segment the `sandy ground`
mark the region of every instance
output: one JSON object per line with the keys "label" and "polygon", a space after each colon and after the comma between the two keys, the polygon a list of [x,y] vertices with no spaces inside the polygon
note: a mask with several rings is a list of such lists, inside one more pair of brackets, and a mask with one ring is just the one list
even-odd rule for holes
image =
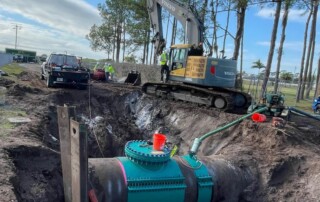
{"label": "sandy ground", "polygon": [[[166,134],[170,142],[179,146],[179,155],[187,153],[194,139],[218,127],[226,124],[242,116],[240,115],[220,112],[212,109],[200,108],[192,104],[155,99],[145,95],[140,91],[140,87],[135,87],[122,84],[109,84],[98,82],[91,82],[91,86],[86,90],[80,90],[72,88],[56,88],[48,89],[40,78],[37,65],[26,65],[26,71],[19,75],[17,81],[13,83],[1,76],[0,85],[6,87],[6,103],[0,106],[0,112],[19,111],[15,116],[23,116],[32,120],[28,123],[13,125],[7,133],[0,132],[0,201],[63,201],[63,194],[56,107],[65,104],[76,106],[78,120],[87,124],[89,137],[89,157],[111,157],[123,155],[123,146],[128,140],[143,139],[151,139],[153,133],[160,129]],[[284,128],[280,129],[272,127],[270,118],[264,123],[254,123],[249,119],[243,121],[238,125],[217,134],[204,141],[200,148],[199,155],[210,160],[223,159],[244,170],[249,170],[254,179],[244,192],[235,201],[319,201],[320,195],[320,122],[308,118],[293,115]],[[3,125],[7,120],[1,119]]]}

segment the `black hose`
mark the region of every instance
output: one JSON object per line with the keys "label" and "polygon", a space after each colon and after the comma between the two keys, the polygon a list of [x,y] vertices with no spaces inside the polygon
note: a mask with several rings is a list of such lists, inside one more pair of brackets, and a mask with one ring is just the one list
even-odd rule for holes
{"label": "black hose", "polygon": [[313,119],[318,120],[320,121],[320,117],[315,116],[305,112],[301,110],[297,109],[293,107],[289,107],[289,109],[288,107],[289,111],[292,111],[297,113],[308,117]]}

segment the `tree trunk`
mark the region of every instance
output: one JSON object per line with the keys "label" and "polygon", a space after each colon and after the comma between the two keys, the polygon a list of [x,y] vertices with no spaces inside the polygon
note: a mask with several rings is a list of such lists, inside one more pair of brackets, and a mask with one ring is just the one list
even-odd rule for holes
{"label": "tree trunk", "polygon": [[123,26],[123,56],[121,57],[123,57],[122,61],[124,62],[125,58],[126,42],[126,37],[125,39],[126,30],[126,26],[124,21]]}
{"label": "tree trunk", "polygon": [[313,37],[311,52],[310,63],[309,62],[310,66],[308,73],[307,80],[306,85],[307,83],[306,92],[306,99],[309,99],[310,97],[310,92],[312,88],[313,80],[312,72],[313,70],[313,61],[314,57],[315,41],[315,34]]}
{"label": "tree trunk", "polygon": [[166,34],[165,39],[168,39],[169,26],[170,22],[171,15],[172,14],[168,13],[168,18],[167,23]]}
{"label": "tree trunk", "polygon": [[115,61],[115,56],[116,44],[116,40],[117,36],[116,38],[117,29],[115,26],[114,30],[113,45],[112,56],[112,60]]}
{"label": "tree trunk", "polygon": [[318,68],[316,81],[316,85],[313,99],[314,99],[319,96],[319,92],[318,94],[319,89],[319,85],[320,75],[320,57],[318,60]]}
{"label": "tree trunk", "polygon": [[[241,40],[241,54],[240,58],[241,56],[240,61],[240,73],[239,78],[241,92],[243,89],[243,81],[242,77],[243,77],[242,73],[243,69],[243,46],[244,38],[242,35]],[[243,34],[244,36],[244,32],[243,30]]]}
{"label": "tree trunk", "polygon": [[[146,39],[143,44],[143,53],[142,60],[142,64],[145,64],[147,52],[148,50],[147,51],[148,44],[147,46]],[[144,36],[145,40],[148,36],[148,33],[146,30],[144,35],[145,37]]]}
{"label": "tree trunk", "polygon": [[149,65],[151,65],[153,60],[151,60],[155,57],[153,57],[154,43],[151,43],[151,50],[150,57],[150,61]]}
{"label": "tree trunk", "polygon": [[175,44],[176,35],[177,29],[177,21],[174,17],[174,19],[172,27],[172,32],[171,41],[171,45]]}
{"label": "tree trunk", "polygon": [[306,98],[309,99],[310,97],[310,92],[312,88],[313,82],[313,78],[312,74],[313,66],[314,52],[315,48],[316,32],[317,29],[316,28],[317,16],[319,0],[317,0],[315,3],[313,18],[312,26],[313,30],[312,39],[312,48],[311,52],[310,65],[308,77],[307,86]]}
{"label": "tree trunk", "polygon": [[296,102],[298,103],[300,101],[301,97],[301,93],[303,81],[303,76],[304,68],[305,58],[307,42],[308,30],[309,23],[312,15],[313,5],[313,3],[311,3],[311,7],[310,11],[306,24],[304,36],[304,43],[302,57],[301,62],[300,75],[299,73],[298,86],[296,96]]}
{"label": "tree trunk", "polygon": [[260,97],[263,98],[266,92],[266,89],[269,78],[272,62],[276,39],[278,26],[280,16],[281,6],[282,1],[278,1],[275,15],[274,23],[272,32],[270,49],[269,51],[267,63],[265,70],[265,73],[261,89],[261,92]]}
{"label": "tree trunk", "polygon": [[278,91],[278,86],[280,70],[281,61],[282,59],[283,47],[286,35],[286,29],[288,18],[289,10],[289,6],[290,2],[286,2],[285,5],[284,13],[282,23],[282,31],[280,43],[278,53],[277,64],[276,75],[275,79],[274,92],[277,93]]}
{"label": "tree trunk", "polygon": [[242,6],[244,7],[238,7],[237,12],[237,31],[235,39],[235,46],[234,50],[233,59],[236,60],[238,59],[240,46],[241,43],[241,39],[244,27],[245,15],[246,10],[246,6]]}
{"label": "tree trunk", "polygon": [[217,24],[217,20],[216,18],[218,6],[218,1],[215,2],[215,5],[213,2],[213,0],[212,1],[212,5],[214,5],[212,9],[211,18],[213,22],[214,27],[213,28],[213,35],[212,42],[213,46],[212,51],[216,54],[216,58],[218,58],[218,53],[217,36],[217,28],[218,28]]}
{"label": "tree trunk", "polygon": [[[309,69],[309,65],[311,61],[310,60],[311,57],[313,40],[315,36],[316,20],[317,16],[318,4],[318,0],[314,1],[314,3],[315,3],[313,7],[312,22],[310,34],[308,50],[307,54],[306,65],[304,71],[304,73],[302,83],[302,88],[300,94],[300,99],[304,99],[304,95],[305,91],[308,74],[310,70]],[[312,71],[311,69],[311,73],[312,75]]]}
{"label": "tree trunk", "polygon": [[205,17],[207,12],[208,0],[203,0],[203,3],[201,8],[201,12],[199,17],[200,17],[201,22],[203,22],[203,25],[205,21]]}
{"label": "tree trunk", "polygon": [[[232,3],[228,2],[229,3],[228,7],[227,16],[227,20],[225,30],[223,42],[223,46],[222,51],[223,49],[222,53],[221,58],[224,58],[225,51],[225,47],[226,39],[228,31],[229,23],[230,14],[231,4]],[[241,70],[240,73],[241,75]],[[243,37],[243,34],[242,35]]]}
{"label": "tree trunk", "polygon": [[145,42],[147,50],[146,49],[146,54],[145,59],[146,57],[145,61],[145,64],[148,64],[149,48],[150,36],[150,32],[148,29],[147,34],[147,38]]}
{"label": "tree trunk", "polygon": [[117,35],[116,42],[116,62],[119,63],[120,54],[121,46],[121,39],[122,29],[121,24],[120,22],[117,26],[117,33],[116,37]]}

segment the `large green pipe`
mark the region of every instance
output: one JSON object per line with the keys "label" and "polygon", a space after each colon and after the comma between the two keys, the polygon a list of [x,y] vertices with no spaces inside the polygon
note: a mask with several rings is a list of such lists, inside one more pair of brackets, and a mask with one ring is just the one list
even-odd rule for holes
{"label": "large green pipe", "polygon": [[200,146],[202,142],[202,141],[211,136],[221,131],[228,129],[228,128],[233,126],[239,123],[243,120],[251,116],[255,113],[259,113],[267,110],[268,108],[269,107],[264,107],[262,108],[257,110],[249,114],[243,116],[230,123],[225,125],[210,132],[205,134],[199,138],[196,138],[193,143],[192,147],[189,153],[193,155],[197,153],[198,149]]}

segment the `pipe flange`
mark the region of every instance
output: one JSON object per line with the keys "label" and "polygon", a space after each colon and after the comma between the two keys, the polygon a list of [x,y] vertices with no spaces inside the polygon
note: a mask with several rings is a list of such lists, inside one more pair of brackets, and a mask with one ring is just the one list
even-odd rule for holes
{"label": "pipe flange", "polygon": [[140,164],[161,164],[165,163],[170,160],[170,151],[169,149],[165,147],[162,151],[157,151],[153,150],[153,146],[148,144],[147,141],[141,140],[134,140],[126,143],[125,148],[125,153],[127,157],[131,160]]}

